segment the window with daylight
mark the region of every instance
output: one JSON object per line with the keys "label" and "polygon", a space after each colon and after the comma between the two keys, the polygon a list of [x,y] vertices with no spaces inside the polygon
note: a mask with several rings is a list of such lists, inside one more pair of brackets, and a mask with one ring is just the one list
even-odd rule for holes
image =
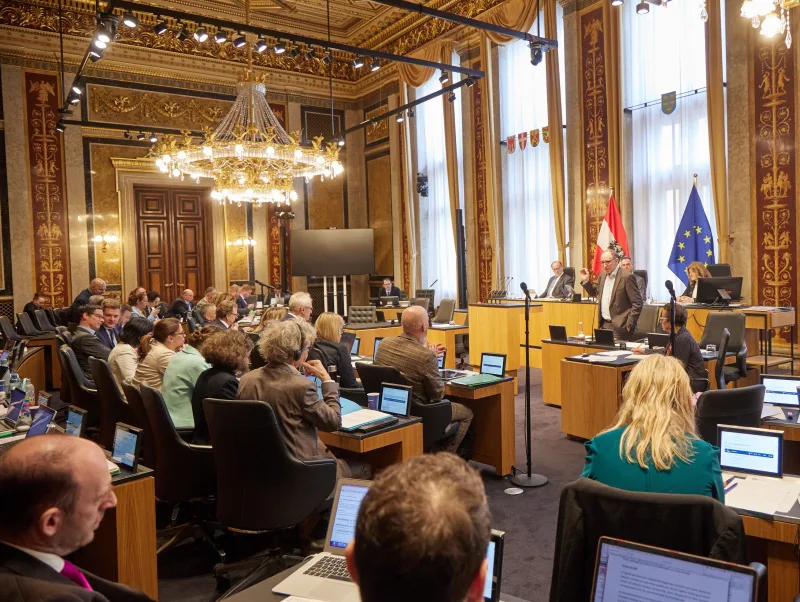
{"label": "window with daylight", "polygon": [[[690,2],[671,2],[666,9],[651,7],[649,14],[636,14],[636,2],[627,2],[622,7],[622,58],[623,100],[626,111],[626,126],[631,128],[632,147],[628,150],[633,178],[633,219],[634,264],[637,269],[646,269],[651,286],[648,296],[664,300],[668,295],[660,283],[676,277],[667,266],[675,235],[693,185],[693,174],[698,174],[697,188],[716,243],[716,228],[710,176],[710,161],[707,114],[704,26],[698,5]],[[675,91],[679,97],[671,115],[662,111],[661,95]]]}

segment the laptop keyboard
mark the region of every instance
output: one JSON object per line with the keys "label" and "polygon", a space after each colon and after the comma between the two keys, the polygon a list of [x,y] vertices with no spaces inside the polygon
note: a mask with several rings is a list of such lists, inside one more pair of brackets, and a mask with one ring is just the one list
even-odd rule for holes
{"label": "laptop keyboard", "polygon": [[304,571],[304,574],[314,576],[350,582],[351,580],[346,567],[346,560],[342,557],[326,556]]}

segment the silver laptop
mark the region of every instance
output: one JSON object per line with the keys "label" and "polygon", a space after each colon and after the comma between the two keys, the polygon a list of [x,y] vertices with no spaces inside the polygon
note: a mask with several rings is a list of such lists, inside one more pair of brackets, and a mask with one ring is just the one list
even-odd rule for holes
{"label": "silver laptop", "polygon": [[346,546],[355,537],[355,528],[360,505],[371,484],[367,481],[352,479],[340,479],[337,484],[335,497],[323,552],[316,555],[301,568],[273,588],[272,593],[296,596],[324,602],[360,602],[359,589],[351,580],[347,571],[344,554]]}

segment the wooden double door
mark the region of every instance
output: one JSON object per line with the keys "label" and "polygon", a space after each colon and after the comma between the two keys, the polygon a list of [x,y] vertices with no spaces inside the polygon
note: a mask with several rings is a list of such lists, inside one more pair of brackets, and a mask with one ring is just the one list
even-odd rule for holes
{"label": "wooden double door", "polygon": [[211,233],[207,191],[194,189],[154,188],[136,187],[134,191],[137,217],[138,282],[149,291],[160,292],[163,301],[169,304],[187,288],[192,290],[198,300],[211,281]]}

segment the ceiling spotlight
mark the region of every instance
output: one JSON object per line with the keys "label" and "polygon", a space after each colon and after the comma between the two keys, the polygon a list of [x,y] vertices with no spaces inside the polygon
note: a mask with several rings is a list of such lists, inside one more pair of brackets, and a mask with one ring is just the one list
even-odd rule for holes
{"label": "ceiling spotlight", "polygon": [[160,36],[164,34],[167,30],[168,28],[164,20],[160,20],[154,27],[153,30],[156,35]]}
{"label": "ceiling spotlight", "polygon": [[439,82],[442,84],[446,83],[450,78],[449,74],[447,71],[443,71],[440,77],[439,78]]}
{"label": "ceiling spotlight", "polygon": [[68,100],[69,104],[77,104],[80,102],[80,98],[76,95],[75,94],[71,94],[68,96]]}
{"label": "ceiling spotlight", "polygon": [[300,47],[294,46],[291,51],[288,52],[288,56],[292,58],[297,58],[300,54],[301,52],[299,48]]}
{"label": "ceiling spotlight", "polygon": [[355,69],[359,69],[364,66],[365,62],[363,56],[359,55],[357,55],[353,61],[353,65]]}
{"label": "ceiling spotlight", "polygon": [[74,93],[79,96],[82,95],[82,90],[77,84],[77,82],[73,83],[72,88],[71,88]]}
{"label": "ceiling spotlight", "polygon": [[102,43],[107,45],[111,40],[111,35],[104,26],[98,28],[96,35],[96,40]]}
{"label": "ceiling spotlight", "polygon": [[57,112],[60,118],[70,117],[72,114],[72,109],[69,107],[65,108],[59,109],[58,110]]}
{"label": "ceiling spotlight", "polygon": [[186,24],[184,23],[180,31],[177,36],[178,41],[183,41],[187,39],[188,37],[188,29]]}
{"label": "ceiling spotlight", "polygon": [[402,123],[404,120],[404,113],[402,112],[396,116],[396,119],[397,123]]}
{"label": "ceiling spotlight", "polygon": [[380,65],[379,60],[375,59],[371,62],[370,67],[370,72],[374,72],[380,69]]}
{"label": "ceiling spotlight", "polygon": [[338,145],[338,146],[342,147],[345,145],[345,141],[344,137],[338,137],[336,141]]}
{"label": "ceiling spotlight", "polygon": [[234,39],[233,43],[236,48],[240,48],[244,46],[247,42],[246,37],[240,32],[239,31],[238,37]]}
{"label": "ceiling spotlight", "polygon": [[305,58],[307,61],[314,60],[316,57],[316,50],[313,48],[309,48],[305,54]]}
{"label": "ceiling spotlight", "polygon": [[637,4],[636,9],[637,14],[648,14],[649,12],[649,6],[647,2],[643,1]]}
{"label": "ceiling spotlight", "polygon": [[60,132],[64,132],[65,130],[65,126],[63,122],[62,121],[58,121],[55,127],[56,131]]}
{"label": "ceiling spotlight", "polygon": [[147,138],[146,137],[144,133],[139,133],[137,136],[137,140],[139,141],[143,141]]}
{"label": "ceiling spotlight", "polygon": [[466,86],[471,88],[476,82],[475,83],[475,78],[471,77],[468,77],[466,80],[465,84]]}
{"label": "ceiling spotlight", "polygon": [[286,47],[284,43],[282,42],[278,42],[274,47],[274,53],[279,55],[282,54],[286,51]]}
{"label": "ceiling spotlight", "polygon": [[139,21],[137,17],[129,11],[123,14],[122,20],[123,24],[130,28],[134,28],[139,25]]}
{"label": "ceiling spotlight", "polygon": [[414,118],[415,116],[415,112],[413,108],[409,108],[408,111],[408,117],[410,118]]}
{"label": "ceiling spotlight", "polygon": [[455,92],[451,91],[447,99],[448,101],[448,102],[452,103],[455,102],[456,98],[457,98]]}
{"label": "ceiling spotlight", "polygon": [[151,133],[149,139],[150,142],[152,143],[156,143],[158,140],[158,138],[155,133]]}
{"label": "ceiling spotlight", "polygon": [[536,42],[532,42],[529,46],[530,50],[530,61],[533,66],[537,66],[542,62],[543,56],[543,48],[541,44]]}
{"label": "ceiling spotlight", "polygon": [[103,56],[104,52],[102,49],[94,48],[90,48],[89,53],[89,57],[92,62],[96,62],[100,60]]}
{"label": "ceiling spotlight", "polygon": [[205,42],[208,38],[208,33],[205,27],[201,26],[196,30],[194,34],[194,38],[197,42],[201,43]]}
{"label": "ceiling spotlight", "polygon": [[262,36],[257,41],[254,46],[257,51],[257,52],[261,53],[265,51],[267,47],[267,43]]}
{"label": "ceiling spotlight", "polygon": [[98,38],[99,39],[95,39],[92,43],[94,47],[98,49],[103,50],[108,46],[108,43]]}
{"label": "ceiling spotlight", "polygon": [[130,139],[131,137],[131,136],[130,132],[126,131],[123,134],[124,138],[126,139]]}
{"label": "ceiling spotlight", "polygon": [[330,64],[332,61],[332,54],[330,50],[327,50],[325,55],[322,59],[322,62],[326,65]]}
{"label": "ceiling spotlight", "polygon": [[227,41],[227,35],[225,31],[221,29],[219,29],[214,35],[214,41],[219,44],[221,44]]}
{"label": "ceiling spotlight", "polygon": [[620,6],[624,4],[624,0],[612,0],[611,3],[612,6]]}

